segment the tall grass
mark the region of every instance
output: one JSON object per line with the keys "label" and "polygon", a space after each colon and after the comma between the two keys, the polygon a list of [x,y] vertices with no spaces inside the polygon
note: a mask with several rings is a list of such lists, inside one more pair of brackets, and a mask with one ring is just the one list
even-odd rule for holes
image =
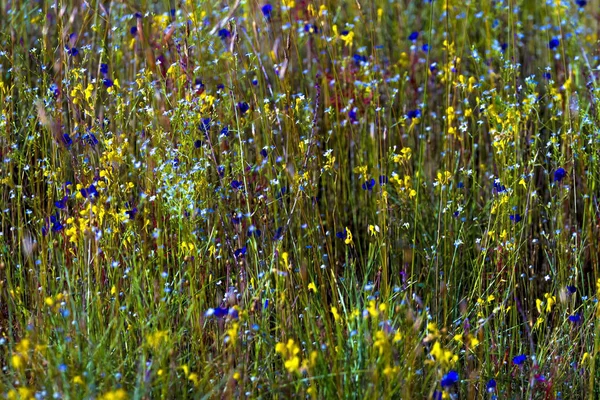
{"label": "tall grass", "polygon": [[598,86],[598,1],[334,1],[138,2],[61,1],[19,2],[0,0],[0,185],[0,393],[7,398],[456,398],[598,398],[599,391],[597,320],[600,156]]}

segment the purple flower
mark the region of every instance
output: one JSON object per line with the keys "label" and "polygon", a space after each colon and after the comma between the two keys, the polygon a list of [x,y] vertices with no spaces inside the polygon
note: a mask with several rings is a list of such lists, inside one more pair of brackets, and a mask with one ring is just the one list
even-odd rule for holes
{"label": "purple flower", "polygon": [[554,181],[557,182],[557,181],[559,182],[563,180],[566,176],[566,172],[564,168],[560,167],[554,173]]}
{"label": "purple flower", "polygon": [[457,383],[459,380],[459,376],[458,372],[452,370],[443,376],[443,377],[441,381],[441,385],[443,388],[450,387]]}

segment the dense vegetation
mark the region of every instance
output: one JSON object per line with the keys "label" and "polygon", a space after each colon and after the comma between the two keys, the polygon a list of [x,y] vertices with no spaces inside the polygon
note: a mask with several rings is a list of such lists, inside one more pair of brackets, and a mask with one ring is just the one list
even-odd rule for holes
{"label": "dense vegetation", "polygon": [[359,398],[445,399],[508,398],[598,398],[600,392],[599,349],[600,125],[598,39],[598,1],[458,0],[334,0],[125,2],[89,0],[0,1],[0,398]]}

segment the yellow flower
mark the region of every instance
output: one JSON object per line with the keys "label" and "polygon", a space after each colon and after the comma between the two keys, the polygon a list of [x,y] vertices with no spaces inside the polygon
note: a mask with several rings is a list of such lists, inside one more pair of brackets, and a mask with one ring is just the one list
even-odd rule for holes
{"label": "yellow flower", "polygon": [[458,357],[449,350],[443,349],[437,340],[434,344],[430,353],[435,359],[438,362],[444,366],[448,366],[458,360]]}
{"label": "yellow flower", "polygon": [[367,309],[368,312],[371,317],[376,318],[379,314],[379,312],[376,306],[376,304],[375,300],[371,300]]}
{"label": "yellow flower", "polygon": [[289,373],[293,373],[297,371],[298,371],[300,365],[300,361],[299,357],[295,356],[287,360],[284,364],[285,368],[287,369]]}
{"label": "yellow flower", "polygon": [[16,354],[11,357],[11,363],[14,369],[19,370],[24,366],[24,362],[22,357],[20,355],[16,355]]}
{"label": "yellow flower", "polygon": [[345,45],[349,47],[351,47],[353,43],[354,32],[353,31],[349,31],[346,35],[342,35],[341,38]]}
{"label": "yellow flower", "polygon": [[346,232],[346,235],[345,244],[350,245],[353,243],[353,239],[352,234],[348,227],[345,228]]}
{"label": "yellow flower", "polygon": [[314,282],[310,282],[308,286],[308,290],[310,291],[312,290],[315,294],[317,290],[315,283]]}
{"label": "yellow flower", "polygon": [[551,295],[548,293],[545,294],[546,301],[547,299],[546,312],[551,312],[553,306],[556,302],[556,297]]}
{"label": "yellow flower", "polygon": [[165,330],[161,331],[160,330],[146,336],[146,340],[148,345],[152,348],[156,350],[168,339],[168,331]]}
{"label": "yellow flower", "polygon": [[335,321],[338,322],[340,320],[340,316],[336,307],[332,306],[331,308],[331,312],[333,316]]}
{"label": "yellow flower", "polygon": [[118,389],[116,390],[107,392],[98,398],[100,400],[124,400],[128,398],[127,393],[124,389]]}

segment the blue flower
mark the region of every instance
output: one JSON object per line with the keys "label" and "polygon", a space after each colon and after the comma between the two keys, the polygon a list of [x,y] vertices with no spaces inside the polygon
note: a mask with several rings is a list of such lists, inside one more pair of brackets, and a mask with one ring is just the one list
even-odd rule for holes
{"label": "blue flower", "polygon": [[78,49],[75,47],[73,47],[69,49],[69,47],[66,47],[67,53],[71,56],[73,57],[78,55],[79,53]]}
{"label": "blue flower", "polygon": [[549,49],[554,50],[552,49],[556,49],[560,44],[560,40],[557,38],[555,37],[551,39],[548,44]]}
{"label": "blue flower", "polygon": [[114,82],[110,79],[103,79],[103,85],[108,88],[112,87],[114,84]]}
{"label": "blue flower", "polygon": [[441,391],[435,390],[432,397],[432,400],[442,400],[443,398],[443,394]]}
{"label": "blue flower", "polygon": [[237,180],[233,180],[231,183],[231,187],[235,190],[241,189],[240,188],[243,186],[243,182]]}
{"label": "blue flower", "polygon": [[367,58],[366,56],[356,53],[353,55],[353,59],[357,65],[360,65],[361,63],[365,63],[367,62]]}
{"label": "blue flower", "polygon": [[578,314],[570,315],[568,318],[570,322],[575,323],[579,323],[582,321],[582,317],[581,314],[577,313]]}
{"label": "blue flower", "polygon": [[218,31],[218,35],[222,40],[226,40],[227,38],[231,37],[231,35],[230,31],[224,28],[223,28]]}
{"label": "blue flower", "polygon": [[264,148],[260,151],[260,155],[264,158],[267,158],[268,155],[267,150],[268,149]]}
{"label": "blue flower", "polygon": [[269,22],[272,15],[272,9],[273,11],[272,5],[268,4],[263,5],[261,9],[262,12],[265,18],[266,18]]}
{"label": "blue flower", "polygon": [[576,4],[581,8],[585,7],[587,4],[587,0],[576,0]]}
{"label": "blue flower", "polygon": [[345,230],[343,231],[337,232],[336,235],[337,238],[345,240],[347,236],[347,232]]}
{"label": "blue flower", "polygon": [[493,186],[495,190],[496,188],[497,193],[500,193],[506,191],[506,187],[499,182],[494,182]]}
{"label": "blue flower", "polygon": [[416,110],[412,110],[408,111],[407,116],[410,119],[420,118],[422,114],[420,109],[414,109]]}
{"label": "blue flower", "polygon": [[452,370],[443,376],[443,377],[441,381],[441,386],[444,388],[449,387],[455,384],[459,381],[459,376],[458,372]]}
{"label": "blue flower", "polygon": [[211,124],[210,125],[211,121],[210,118],[203,118],[200,125],[200,130],[205,133],[206,133],[209,131]]}
{"label": "blue flower", "polygon": [[52,232],[57,232],[61,231],[64,227],[60,221],[56,221],[52,226]]}
{"label": "blue flower", "polygon": [[554,173],[554,181],[557,182],[557,181],[559,182],[563,180],[566,176],[566,172],[564,168],[560,167]]}
{"label": "blue flower", "polygon": [[422,51],[424,52],[428,52],[430,48],[429,44],[426,43],[422,45]]}
{"label": "blue flower", "polygon": [[490,393],[495,391],[497,385],[495,380],[492,377],[487,383],[486,388],[487,392],[491,392]]}
{"label": "blue flower", "polygon": [[576,287],[574,286],[569,286],[571,285],[567,286],[567,291],[568,289],[569,294],[575,294],[576,292]]}
{"label": "blue flower", "polygon": [[88,188],[84,188],[80,189],[80,191],[81,195],[85,198],[90,198],[97,197],[98,195],[98,193],[94,185],[92,183]]}
{"label": "blue flower", "polygon": [[88,133],[82,138],[85,140],[92,146],[94,146],[98,144],[98,140],[96,136],[92,133]]}
{"label": "blue flower", "polygon": [[221,136],[229,136],[229,131],[227,126],[223,127],[220,133]]}
{"label": "blue flower", "polygon": [[416,41],[418,39],[419,35],[420,34],[416,31],[414,31],[408,36],[408,40],[412,41]]}
{"label": "blue flower", "polygon": [[249,107],[248,103],[244,102],[240,102],[236,105],[238,105],[238,108],[242,115],[243,115],[248,111],[250,107]]}
{"label": "blue flower", "polygon": [[376,183],[374,179],[372,177],[371,179],[362,184],[362,186],[363,190],[367,190],[372,191],[372,190]]}
{"label": "blue flower", "polygon": [[246,246],[243,247],[234,251],[234,254],[235,258],[239,258],[245,256],[246,252],[247,254],[247,250]]}
{"label": "blue flower", "polygon": [[66,205],[68,198],[67,196],[64,196],[61,200],[57,201],[55,201],[55,206],[59,209],[64,209]]}
{"label": "blue flower", "polygon": [[137,207],[133,207],[132,209],[125,211],[125,212],[128,216],[130,220],[133,220],[138,211]]}
{"label": "blue flower", "polygon": [[273,238],[273,241],[278,241],[282,239],[283,237],[283,231],[282,227],[277,228],[277,229]]}
{"label": "blue flower", "polygon": [[304,29],[304,31],[310,34],[317,33],[318,33],[318,29],[316,25],[312,24],[305,24]]}
{"label": "blue flower", "polygon": [[205,316],[210,317],[212,316],[218,318],[222,318],[228,315],[229,311],[228,308],[220,307],[216,307],[218,308],[211,308],[206,311]]}
{"label": "blue flower", "polygon": [[525,361],[527,358],[527,356],[523,354],[519,355],[518,355],[514,357],[513,358],[513,364],[518,365],[522,365]]}
{"label": "blue flower", "polygon": [[66,133],[62,135],[63,141],[67,147],[69,147],[71,146],[73,142],[69,135]]}
{"label": "blue flower", "polygon": [[521,215],[519,214],[511,214],[509,217],[511,221],[515,222],[516,223],[521,221],[522,219]]}
{"label": "blue flower", "polygon": [[357,108],[355,107],[349,111],[348,113],[349,119],[350,117],[351,122],[356,122],[357,120]]}
{"label": "blue flower", "polygon": [[130,34],[135,37],[137,35],[138,31],[138,30],[137,26],[132,26],[130,29]]}
{"label": "blue flower", "polygon": [[50,86],[50,92],[51,92],[53,97],[55,98],[59,96],[60,92],[59,88],[58,87],[55,83],[52,83]]}
{"label": "blue flower", "polygon": [[203,143],[202,141],[198,139],[194,143],[194,147],[197,149],[201,147]]}
{"label": "blue flower", "polygon": [[551,78],[551,73],[547,72],[546,71],[543,75],[544,78],[548,80],[552,79]]}
{"label": "blue flower", "polygon": [[103,74],[107,74],[108,72],[108,65],[105,63],[101,63],[100,68],[100,72]]}
{"label": "blue flower", "polygon": [[380,185],[384,185],[388,183],[388,177],[385,175],[380,175],[379,178],[379,183]]}
{"label": "blue flower", "polygon": [[464,188],[464,184],[461,180],[461,182],[458,182],[457,187],[457,188],[461,189]]}

